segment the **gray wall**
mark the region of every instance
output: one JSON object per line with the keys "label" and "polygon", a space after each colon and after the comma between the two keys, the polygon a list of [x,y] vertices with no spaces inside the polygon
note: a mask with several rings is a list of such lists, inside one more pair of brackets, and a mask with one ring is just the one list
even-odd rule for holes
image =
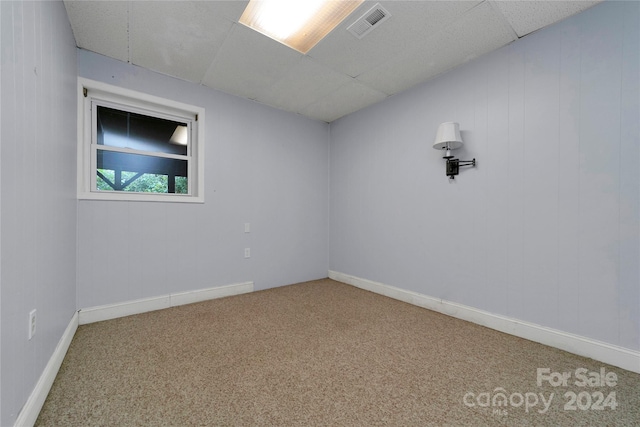
{"label": "gray wall", "polygon": [[[639,27],[639,2],[607,2],[446,74],[412,90],[331,124],[330,167],[330,269],[636,350],[640,349],[639,160]],[[479,160],[476,169],[464,169],[454,182],[448,182],[441,153],[431,148],[439,122],[459,121],[466,146],[454,152],[458,158]]]}
{"label": "gray wall", "polygon": [[[78,201],[78,307],[82,308],[246,281],[254,281],[256,290],[328,276],[328,125],[156,73],[79,49],[78,54],[79,76],[203,107],[206,111],[205,204],[92,201]],[[251,222],[251,233],[244,234],[244,222]],[[244,247],[251,248],[251,259],[244,259]]]}
{"label": "gray wall", "polygon": [[[1,43],[0,196],[1,257],[0,262],[0,379],[0,426],[12,425],[31,392],[76,309],[76,142],[76,104],[75,91],[77,70],[75,41],[62,2],[2,2],[0,3]],[[30,342],[27,338],[28,312],[37,308],[37,333]]]}

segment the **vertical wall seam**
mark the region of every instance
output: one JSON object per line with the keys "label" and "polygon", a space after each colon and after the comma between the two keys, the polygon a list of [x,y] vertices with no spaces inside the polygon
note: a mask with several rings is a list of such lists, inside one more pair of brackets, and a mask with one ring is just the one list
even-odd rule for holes
{"label": "vertical wall seam", "polygon": [[[2,196],[1,198],[2,190],[2,185],[1,172],[0,174],[0,319],[2,319],[2,268],[2,244],[1,246],[2,238]],[[3,67],[0,65],[0,169],[1,171],[2,159],[1,153],[2,151],[2,110],[2,71]],[[2,354],[2,341],[0,338],[0,402],[2,401]],[[0,3],[0,24],[2,21],[2,17],[3,5]],[[0,59],[4,48],[4,44],[0,43]],[[0,403],[0,423],[2,422],[2,404]]]}
{"label": "vertical wall seam", "polygon": [[332,124],[328,122],[327,127],[327,192],[326,196],[327,200],[327,217],[326,242],[327,246],[326,255],[326,259],[327,275],[331,265],[331,193],[331,146],[332,138],[331,136]]}
{"label": "vertical wall seam", "polygon": [[[618,284],[617,288],[618,292],[616,304],[620,307],[620,301],[621,295],[620,288],[622,284],[622,272],[621,245],[622,229],[621,225],[622,221],[622,209],[621,209],[623,185],[622,161],[623,109],[624,105],[623,98],[624,65],[625,51],[625,36],[626,19],[624,19],[623,24],[620,28],[621,34],[620,38],[622,43],[620,50],[619,99],[619,134],[617,143],[618,145],[618,194],[617,207],[618,211],[617,226],[617,252],[616,256],[617,262],[617,268]],[[618,312],[617,325],[618,323],[617,334],[617,344],[621,343],[622,318]]]}
{"label": "vertical wall seam", "polygon": [[582,332],[580,329],[582,314],[582,304],[581,297],[582,291],[581,268],[582,251],[581,246],[582,211],[581,206],[581,198],[582,176],[581,172],[582,166],[581,160],[582,146],[582,102],[583,80],[583,51],[582,46],[583,42],[582,29],[583,25],[581,21],[578,25],[579,32],[578,39],[578,61],[579,65],[578,70],[578,92],[577,123],[578,129],[577,133],[578,139],[578,171],[577,194],[577,222],[578,226],[577,249],[577,256],[578,260],[577,267],[577,290],[576,294],[577,304],[577,319],[578,333]]}
{"label": "vertical wall seam", "polygon": [[[561,287],[560,274],[560,245],[561,207],[561,191],[560,172],[562,165],[561,156],[557,156],[557,162],[556,178],[557,188],[557,211],[556,224],[558,231],[556,234],[556,261],[557,265],[556,276],[556,324],[560,325],[560,311],[561,304],[560,291]],[[557,133],[558,145],[562,144],[562,122],[561,118],[562,104],[562,67],[563,63],[562,59],[563,45],[564,39],[561,32],[559,32],[558,55],[558,67],[557,71],[558,87],[558,109],[557,113],[558,121],[558,128]]]}
{"label": "vertical wall seam", "polygon": [[[522,151],[521,153],[522,157],[521,162],[522,166],[521,183],[520,181],[521,191],[523,195],[521,209],[522,209],[521,224],[521,268],[520,278],[525,278],[525,260],[526,238],[525,234],[526,226],[526,202],[527,198],[526,189],[526,111],[526,79],[527,53],[528,50],[525,44],[523,49],[522,62],[522,126],[521,130]],[[520,311],[523,308],[521,303]]]}
{"label": "vertical wall seam", "polygon": [[[511,144],[511,80],[511,66],[510,68],[513,47],[512,49],[512,44],[506,48],[507,56],[507,77],[506,81],[507,91],[507,137],[506,146],[507,160],[506,165],[510,164],[511,154],[510,150]],[[510,299],[511,294],[510,290],[509,269],[508,262],[505,262],[507,293],[505,313],[511,314]],[[511,206],[511,194],[509,190],[509,183],[511,182],[510,169],[508,166],[506,169],[507,188],[506,195],[506,200],[507,212],[509,212],[509,206]],[[507,252],[511,241],[511,228],[509,223],[509,219],[507,214],[506,230]]]}

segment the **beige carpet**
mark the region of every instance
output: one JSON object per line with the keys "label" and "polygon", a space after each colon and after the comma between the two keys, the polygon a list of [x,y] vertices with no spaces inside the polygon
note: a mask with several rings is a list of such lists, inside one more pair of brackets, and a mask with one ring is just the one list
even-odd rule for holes
{"label": "beige carpet", "polygon": [[[202,426],[206,425],[335,426],[476,426],[489,425],[640,426],[640,375],[433,312],[326,279],[86,325],[79,328],[36,424],[43,426]],[[537,368],[549,368],[549,377],[555,381],[563,371],[571,374],[566,386],[537,385]],[[574,384],[583,367],[594,382],[603,368],[609,385],[587,387]]]}

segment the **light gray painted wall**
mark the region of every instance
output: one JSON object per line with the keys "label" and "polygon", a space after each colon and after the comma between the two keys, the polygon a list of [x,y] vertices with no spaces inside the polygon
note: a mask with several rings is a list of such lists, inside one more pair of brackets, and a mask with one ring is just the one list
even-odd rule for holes
{"label": "light gray painted wall", "polygon": [[[400,95],[331,124],[330,167],[330,269],[632,349],[640,349],[640,225],[639,54],[639,2],[606,2],[559,24],[539,32]],[[439,122],[459,121],[466,146],[454,152],[458,158],[479,160],[476,169],[464,169],[452,183],[446,178],[441,154],[431,148]]]}
{"label": "light gray painted wall", "polygon": [[[79,200],[78,219],[78,307],[82,308],[246,281],[254,281],[256,290],[326,277],[328,265],[328,125],[284,112],[79,49],[78,62],[80,76],[157,96],[204,107],[206,112],[205,204],[191,204],[96,201]],[[244,234],[244,222],[251,222],[251,233]],[[251,259],[244,259],[244,247],[251,248]]]}
{"label": "light gray painted wall", "polygon": [[[0,4],[1,74],[0,207],[1,220],[0,303],[1,328],[0,343],[0,426],[13,425],[19,412],[29,396],[75,311],[76,303],[76,172],[76,98],[75,91],[77,70],[75,41],[62,2],[2,2]],[[29,310],[37,308],[37,331],[31,341],[27,339]]]}

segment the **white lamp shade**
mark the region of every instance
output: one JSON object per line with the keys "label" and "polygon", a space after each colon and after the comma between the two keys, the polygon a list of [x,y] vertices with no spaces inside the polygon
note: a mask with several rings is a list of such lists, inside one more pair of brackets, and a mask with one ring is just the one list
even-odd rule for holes
{"label": "white lamp shade", "polygon": [[462,146],[463,144],[460,134],[459,128],[459,124],[455,122],[445,122],[440,124],[438,128],[435,141],[432,148],[439,150],[444,149],[456,149]]}

